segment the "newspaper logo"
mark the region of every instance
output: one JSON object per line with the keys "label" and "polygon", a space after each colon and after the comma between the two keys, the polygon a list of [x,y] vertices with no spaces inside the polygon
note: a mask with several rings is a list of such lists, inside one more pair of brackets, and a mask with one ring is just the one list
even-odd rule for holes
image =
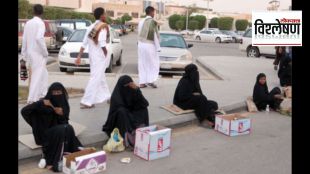
{"label": "newspaper logo", "polygon": [[255,46],[302,46],[302,11],[267,11],[263,12],[252,12],[252,45]]}

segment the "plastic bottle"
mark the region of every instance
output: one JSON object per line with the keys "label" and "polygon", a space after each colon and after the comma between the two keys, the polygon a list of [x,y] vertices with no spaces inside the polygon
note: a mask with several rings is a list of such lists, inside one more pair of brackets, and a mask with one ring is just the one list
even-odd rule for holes
{"label": "plastic bottle", "polygon": [[269,112],[270,111],[269,106],[270,105],[267,105],[266,110],[266,112]]}

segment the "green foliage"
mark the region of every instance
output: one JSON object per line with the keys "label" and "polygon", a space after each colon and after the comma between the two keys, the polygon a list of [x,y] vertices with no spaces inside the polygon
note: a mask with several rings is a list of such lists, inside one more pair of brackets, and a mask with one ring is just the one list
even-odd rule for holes
{"label": "green foliage", "polygon": [[190,20],[189,22],[188,29],[193,30],[194,30],[198,29],[199,25],[199,22],[195,20]]}
{"label": "green foliage", "polygon": [[221,17],[220,19],[219,17],[218,24],[218,28],[221,30],[231,30],[232,28],[233,20],[235,20],[231,17]]}
{"label": "green foliage", "polygon": [[219,18],[215,17],[211,19],[210,23],[210,27],[213,28],[218,28],[218,22]]}
{"label": "green foliage", "polygon": [[244,31],[247,27],[249,23],[248,20],[244,20],[246,19],[242,20],[236,20],[235,25],[237,31]]}

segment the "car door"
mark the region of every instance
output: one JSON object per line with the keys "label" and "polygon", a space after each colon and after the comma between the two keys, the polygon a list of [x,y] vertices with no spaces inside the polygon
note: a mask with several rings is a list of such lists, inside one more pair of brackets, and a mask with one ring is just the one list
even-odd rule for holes
{"label": "car door", "polygon": [[206,31],[204,30],[205,31],[201,31],[200,36],[202,41],[203,39],[205,41],[207,39],[206,35]]}
{"label": "car door", "polygon": [[214,36],[212,35],[214,35],[212,31],[208,30],[206,32],[206,41],[211,42],[215,40],[215,38],[213,39]]}
{"label": "car door", "polygon": [[[114,46],[115,51],[115,55],[117,56],[115,60],[119,60],[118,59],[120,56],[122,48],[121,41],[120,42],[116,42],[112,43]],[[119,34],[117,32],[113,31],[113,35],[114,35],[113,39],[117,39],[120,40]]]}

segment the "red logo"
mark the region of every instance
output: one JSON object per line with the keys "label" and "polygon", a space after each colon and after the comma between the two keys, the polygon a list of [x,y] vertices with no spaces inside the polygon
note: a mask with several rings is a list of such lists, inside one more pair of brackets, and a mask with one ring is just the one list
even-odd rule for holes
{"label": "red logo", "polygon": [[241,132],[243,129],[243,122],[239,122],[238,131],[239,132]]}
{"label": "red logo", "polygon": [[163,138],[162,137],[158,139],[157,152],[159,152],[163,151]]}

